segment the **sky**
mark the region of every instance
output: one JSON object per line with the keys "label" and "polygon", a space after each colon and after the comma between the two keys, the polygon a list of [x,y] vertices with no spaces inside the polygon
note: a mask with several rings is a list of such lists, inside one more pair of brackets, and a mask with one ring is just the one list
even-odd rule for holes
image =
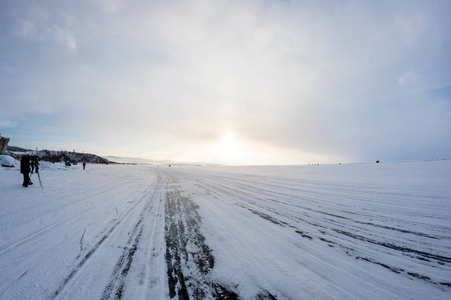
{"label": "sky", "polygon": [[5,0],[0,2],[0,134],[11,139],[10,145],[34,149],[49,149],[151,159],[242,165],[294,164],[389,161],[451,158],[451,1],[364,1],[214,0],[178,1],[72,0],[50,1]]}

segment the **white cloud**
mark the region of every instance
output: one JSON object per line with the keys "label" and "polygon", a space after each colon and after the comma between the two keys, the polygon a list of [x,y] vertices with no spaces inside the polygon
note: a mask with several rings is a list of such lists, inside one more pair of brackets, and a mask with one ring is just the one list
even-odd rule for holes
{"label": "white cloud", "polygon": [[425,20],[425,16],[422,12],[419,12],[408,15],[404,14],[395,16],[395,21],[398,27],[401,31],[401,37],[404,43],[410,45],[414,43],[416,39],[420,36],[426,31],[427,27],[427,21]]}
{"label": "white cloud", "polygon": [[18,25],[15,33],[18,35],[26,36],[31,34],[36,31],[36,27],[34,23],[28,20],[19,20],[18,23],[19,23]]}
{"label": "white cloud", "polygon": [[29,7],[29,8],[17,11],[13,13],[15,21],[15,27],[14,34],[32,39],[43,40],[42,34],[45,26],[49,19],[49,15],[47,10],[37,7]]}
{"label": "white cloud", "polygon": [[120,10],[124,5],[123,0],[86,0],[98,6],[104,11],[110,13],[114,13]]}
{"label": "white cloud", "polygon": [[415,84],[419,81],[420,77],[420,73],[416,71],[409,71],[405,73],[398,78],[398,82],[401,86],[405,86]]}
{"label": "white cloud", "polygon": [[0,127],[12,127],[16,125],[18,123],[14,122],[7,120],[0,120]]}
{"label": "white cloud", "polygon": [[77,50],[77,45],[76,40],[73,34],[70,29],[66,28],[61,28],[57,25],[54,25],[53,27],[48,30],[52,32],[56,40],[69,50],[69,51],[74,52]]}
{"label": "white cloud", "polygon": [[21,36],[28,38],[32,40],[37,40],[46,43],[53,40],[62,45],[69,51],[74,52],[77,50],[77,44],[73,28],[77,27],[77,18],[73,15],[47,9],[36,7],[31,7],[18,14],[20,16],[16,22],[15,34]]}

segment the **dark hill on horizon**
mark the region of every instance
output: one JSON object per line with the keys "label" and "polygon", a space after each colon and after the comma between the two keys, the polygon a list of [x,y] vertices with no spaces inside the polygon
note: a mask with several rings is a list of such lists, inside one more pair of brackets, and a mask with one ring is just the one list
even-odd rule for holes
{"label": "dark hill on horizon", "polygon": [[32,157],[38,157],[42,161],[46,161],[54,163],[59,162],[74,164],[85,162],[93,164],[114,164],[116,163],[108,160],[108,159],[98,156],[94,154],[73,152],[65,151],[43,150],[36,151],[24,149],[19,147],[12,146],[8,146],[7,150],[7,154],[15,158],[16,159],[20,160],[24,153],[26,153]]}

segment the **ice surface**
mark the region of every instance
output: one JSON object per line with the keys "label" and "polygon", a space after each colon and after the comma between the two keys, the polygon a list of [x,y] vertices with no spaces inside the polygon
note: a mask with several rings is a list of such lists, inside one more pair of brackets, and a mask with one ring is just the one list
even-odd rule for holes
{"label": "ice surface", "polygon": [[[0,299],[168,299],[172,298],[213,299],[450,299],[451,292],[451,160],[419,162],[309,166],[249,167],[162,167],[119,165],[88,165],[84,172],[81,166],[68,167],[42,162],[40,175],[44,186],[43,190],[36,184],[24,189],[19,168],[0,168]],[[33,173],[31,180],[38,182]]]}

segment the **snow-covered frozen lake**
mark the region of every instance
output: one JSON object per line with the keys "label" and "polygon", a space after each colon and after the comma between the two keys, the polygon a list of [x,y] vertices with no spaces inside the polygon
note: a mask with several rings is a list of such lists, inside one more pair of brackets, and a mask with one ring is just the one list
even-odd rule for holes
{"label": "snow-covered frozen lake", "polygon": [[40,188],[36,174],[31,177],[34,185],[23,189],[19,168],[0,168],[0,299],[306,299],[451,299],[451,160],[417,162],[304,166],[258,167],[167,167],[116,165],[88,165],[84,172],[81,166],[66,167],[44,163],[40,173],[44,189]]}

